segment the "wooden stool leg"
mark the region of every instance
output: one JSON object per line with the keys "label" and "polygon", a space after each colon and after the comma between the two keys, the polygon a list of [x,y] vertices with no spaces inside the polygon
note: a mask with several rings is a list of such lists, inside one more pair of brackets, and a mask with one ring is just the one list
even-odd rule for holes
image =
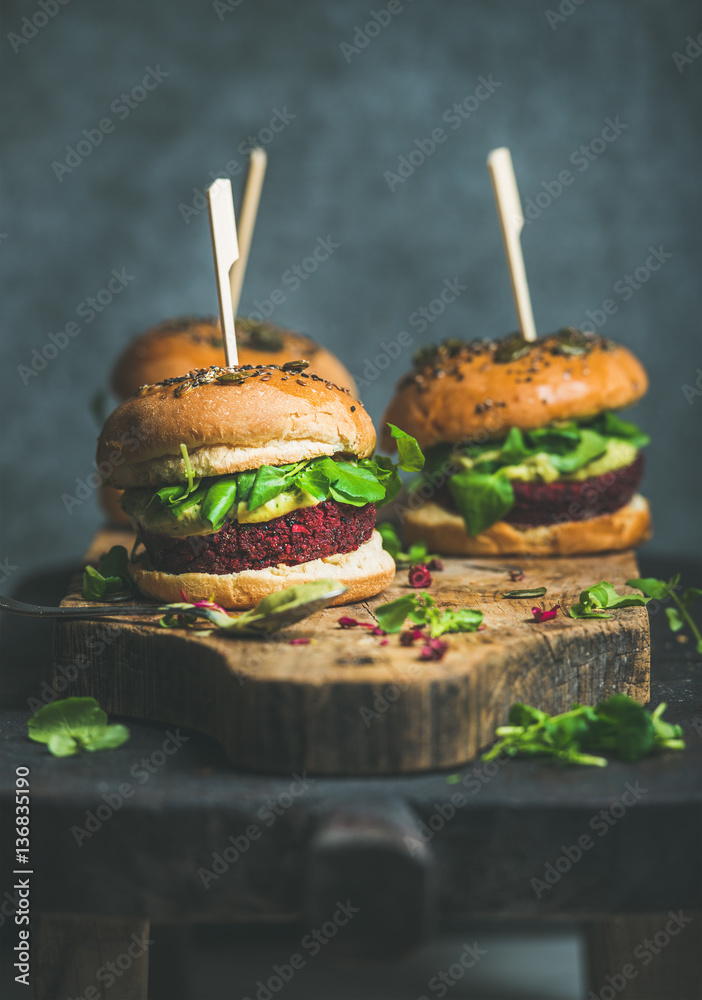
{"label": "wooden stool leg", "polygon": [[38,917],[33,929],[32,941],[36,1000],[100,1000],[117,997],[121,1000],[147,1000],[148,977],[149,921],[66,915],[51,915]]}
{"label": "wooden stool leg", "polygon": [[606,917],[586,925],[586,943],[588,986],[587,1000],[697,1000],[702,996],[702,912],[689,910],[649,915]]}

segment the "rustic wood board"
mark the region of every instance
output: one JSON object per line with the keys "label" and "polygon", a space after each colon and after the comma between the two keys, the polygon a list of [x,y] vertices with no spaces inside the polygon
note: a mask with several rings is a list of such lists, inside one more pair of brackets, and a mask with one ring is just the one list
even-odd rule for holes
{"label": "rustic wood board", "polygon": [[[525,580],[515,585],[496,559],[445,559],[443,572],[435,573],[431,592],[441,605],[477,607],[485,613],[485,631],[449,636],[450,648],[442,662],[420,662],[418,648],[402,647],[395,635],[384,645],[364,629],[340,629],[337,622],[341,614],[372,622],[374,606],[408,592],[407,570],[399,571],[393,584],[381,597],[340,609],[327,609],[270,639],[231,639],[158,628],[156,618],[58,621],[55,627],[54,670],[70,680],[63,695],[93,695],[107,712],[194,728],[215,737],[223,746],[234,764],[261,771],[290,773],[303,770],[319,774],[380,774],[414,772],[461,765],[493,740],[495,727],[504,723],[510,705],[517,699],[553,712],[566,710],[573,701],[592,704],[618,691],[644,704],[649,700],[650,640],[647,611],[643,607],[614,611],[612,621],[571,620],[566,611],[584,588],[606,578],[618,588],[640,574],[632,551],[614,554],[553,559],[509,559],[524,569]],[[100,530],[85,558],[93,562],[113,544],[132,545],[130,532]],[[547,586],[547,596],[539,601],[504,599],[504,590]],[[558,602],[563,610],[555,620],[535,625],[530,610],[534,603],[549,607]],[[83,604],[78,576],[63,606]],[[311,637],[310,645],[290,645],[291,638]]]}

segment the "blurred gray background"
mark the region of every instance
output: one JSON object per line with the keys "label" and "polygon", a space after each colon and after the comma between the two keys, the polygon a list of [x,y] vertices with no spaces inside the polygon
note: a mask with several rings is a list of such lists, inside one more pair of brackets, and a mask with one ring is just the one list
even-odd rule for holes
{"label": "blurred gray background", "polygon": [[[362,382],[364,398],[375,421],[414,349],[427,340],[504,335],[516,325],[485,159],[491,147],[510,145],[529,221],[523,240],[538,329],[545,333],[566,324],[589,325],[635,349],[651,372],[652,390],[633,415],[653,436],[645,491],[653,502],[657,534],[649,550],[684,554],[699,541],[698,427],[702,404],[699,337],[700,151],[698,110],[702,62],[694,39],[702,26],[698,4],[687,0],[505,2],[394,0],[338,2],[269,0],[70,2],[3,2],[3,148],[2,252],[3,459],[2,589],[43,565],[77,560],[101,519],[93,496],[87,488],[97,431],[89,401],[106,384],[109,366],[130,337],[169,315],[214,313],[216,296],[203,191],[216,174],[232,176],[238,202],[250,145],[257,140],[269,151],[269,168],[240,312],[259,311],[276,288],[285,294],[271,319],[308,332],[335,350]],[[456,278],[466,288],[422,336],[409,323],[410,316]],[[310,256],[319,239],[333,243],[333,253],[296,287],[289,270]],[[380,373],[393,344],[404,329],[414,341]],[[114,270],[123,277],[99,298],[99,313],[88,302],[106,288]],[[73,338],[61,333],[72,320],[81,331]],[[617,308],[608,318],[601,309],[608,298]]]}

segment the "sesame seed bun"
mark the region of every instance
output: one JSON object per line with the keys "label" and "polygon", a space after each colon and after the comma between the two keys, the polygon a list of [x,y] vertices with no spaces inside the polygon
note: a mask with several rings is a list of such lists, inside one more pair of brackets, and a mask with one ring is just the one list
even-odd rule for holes
{"label": "sesame seed bun", "polygon": [[130,572],[138,588],[143,594],[167,602],[182,601],[181,590],[185,593],[189,601],[211,600],[229,609],[245,609],[253,607],[265,597],[284,588],[321,579],[334,579],[346,584],[349,590],[332,601],[332,605],[348,604],[372,597],[386,589],[395,575],[395,564],[391,556],[384,550],[380,534],[375,530],[370,539],[353,552],[335,555],[291,566],[283,565],[225,575],[202,573],[169,574],[152,569],[147,558],[143,557],[130,564]]}
{"label": "sesame seed bun", "polygon": [[[151,328],[130,342],[116,362],[111,379],[111,388],[119,400],[127,399],[142,385],[155,383],[197,367],[222,366],[226,364],[219,318],[184,317],[167,320]],[[310,371],[340,386],[348,388],[356,398],[357,393],[353,378],[343,364],[330,352],[309,337],[272,323],[262,323],[239,317],[236,321],[237,341],[240,365],[281,365],[287,361],[304,358],[310,362]]]}
{"label": "sesame seed bun", "polygon": [[182,483],[187,476],[180,444],[186,445],[196,479],[259,468],[263,464],[280,465],[327,455],[371,456],[377,443],[372,423],[362,404],[352,398],[348,391],[303,370],[306,362],[290,362],[283,369],[275,366],[212,368],[144,387],[109,416],[98,440],[97,461],[106,485],[121,488]]}
{"label": "sesame seed bun", "polygon": [[634,404],[649,386],[645,370],[630,350],[598,336],[568,328],[555,335],[545,337],[528,346],[518,337],[496,342],[452,342],[421,352],[412,371],[401,380],[383,418],[382,446],[387,450],[395,450],[385,422],[391,422],[416,438],[422,449],[443,442],[460,442],[478,435],[483,439],[504,437],[512,426],[527,431],[558,421],[588,419],[607,409],[620,409]]}
{"label": "sesame seed bun", "polygon": [[468,536],[462,516],[434,502],[428,502],[415,510],[407,510],[404,515],[403,536],[406,544],[423,540],[429,551],[458,556],[527,555],[534,556],[559,556],[623,550],[635,547],[648,540],[652,534],[649,506],[643,497],[637,493],[629,503],[614,512],[584,520],[561,521],[548,525],[522,528],[501,520],[473,538]]}

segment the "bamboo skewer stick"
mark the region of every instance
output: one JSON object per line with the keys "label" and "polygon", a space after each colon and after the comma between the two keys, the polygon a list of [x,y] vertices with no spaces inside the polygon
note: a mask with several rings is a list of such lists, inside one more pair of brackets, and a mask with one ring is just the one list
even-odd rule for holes
{"label": "bamboo skewer stick", "polygon": [[230,283],[233,313],[235,320],[240,301],[260,199],[267,162],[267,155],[263,149],[259,147],[252,149],[246,186],[239,216],[238,235],[239,257],[232,267],[230,274]]}
{"label": "bamboo skewer stick", "polygon": [[487,160],[499,216],[520,332],[525,341],[532,342],[536,340],[537,336],[520,239],[520,235],[525,223],[510,151],[504,146],[491,151]]}
{"label": "bamboo skewer stick", "polygon": [[207,190],[209,213],[221,323],[227,365],[238,365],[238,359],[235,328],[235,317],[231,289],[231,274],[232,268],[239,255],[231,180],[218,178]]}

